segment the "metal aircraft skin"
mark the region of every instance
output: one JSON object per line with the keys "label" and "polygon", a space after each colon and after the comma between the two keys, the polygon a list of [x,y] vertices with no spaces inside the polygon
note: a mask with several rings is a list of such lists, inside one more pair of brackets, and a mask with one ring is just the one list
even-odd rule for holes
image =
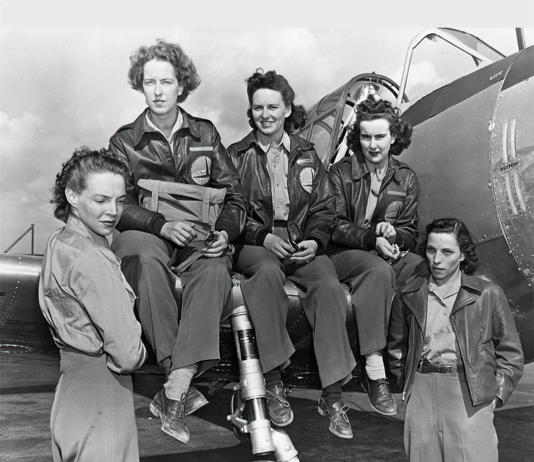
{"label": "metal aircraft skin", "polygon": [[[327,95],[308,110],[308,123],[299,134],[312,141],[326,166],[348,154],[345,142],[347,128],[354,119],[354,107],[360,98],[371,90],[398,105],[403,112],[402,118],[414,126],[413,140],[409,149],[401,154],[400,159],[414,169],[419,179],[421,192],[419,207],[421,232],[433,218],[452,216],[462,219],[475,236],[480,260],[478,275],[500,285],[508,297],[520,335],[526,359],[530,362],[534,357],[533,329],[534,325],[534,130],[534,46],[505,57],[475,37],[452,29],[433,29],[419,34],[410,46],[400,87],[389,78],[375,74],[360,74],[335,91]],[[52,357],[57,365],[57,351],[38,303],[37,289],[42,257],[0,254],[0,344],[3,361],[46,361]],[[413,49],[427,38],[435,41],[437,37],[468,53],[479,66],[476,70],[433,90],[410,102],[404,93]],[[283,372],[284,384],[290,387],[320,388],[309,328],[298,300],[298,289],[289,282],[286,287],[290,300],[288,327],[296,349],[291,365]],[[212,384],[239,381],[235,350],[229,323],[221,325],[221,363],[202,376]],[[351,344],[357,354],[357,341],[354,315],[347,290],[347,327]],[[354,379],[343,389],[358,390],[363,364],[359,360]],[[160,373],[154,363],[143,366],[141,372]],[[182,293],[177,280],[177,298]]]}

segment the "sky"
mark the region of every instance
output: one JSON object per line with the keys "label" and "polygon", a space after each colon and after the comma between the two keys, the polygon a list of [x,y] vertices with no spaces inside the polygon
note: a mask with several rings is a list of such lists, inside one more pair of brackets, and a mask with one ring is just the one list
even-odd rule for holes
{"label": "sky", "polygon": [[[113,12],[122,20],[114,21],[107,8],[94,1],[92,10],[55,10],[53,1],[33,4],[33,9],[26,8],[31,2],[20,0],[16,9],[12,0],[0,1],[0,252],[11,245],[31,224],[35,224],[35,253],[42,253],[49,235],[62,224],[53,217],[50,192],[57,173],[76,147],[84,145],[94,149],[108,146],[109,139],[119,127],[134,120],[145,107],[143,95],[131,89],[127,81],[130,54],[141,45],[153,45],[157,37],[179,43],[194,62],[203,83],[183,104],[184,109],[195,115],[210,119],[218,129],[226,146],[239,140],[249,132],[245,80],[258,68],[273,69],[287,78],[297,94],[297,103],[309,107],[359,73],[374,72],[388,76],[399,83],[407,47],[412,37],[424,29],[437,26],[427,18],[418,21],[391,21],[391,15],[372,7],[369,11],[354,2],[342,2],[342,13],[306,16],[292,23],[285,20],[285,15],[249,13],[245,21],[230,13],[208,8],[210,2],[200,3],[206,11],[179,9],[183,16],[195,17],[197,21],[169,20],[176,8],[161,2],[152,2],[136,9],[132,1],[129,15],[120,9]],[[514,20],[497,13],[482,21],[472,21],[474,27],[452,22],[443,26],[458,28],[477,36],[506,55],[517,52]],[[413,82],[439,80],[441,71],[424,59],[414,67]],[[355,27],[345,18],[359,17],[359,13],[378,18],[363,27]],[[30,242],[27,236],[12,249],[10,253],[30,253]],[[525,30],[527,45],[534,45],[534,23]],[[335,9],[337,1],[327,3]],[[483,4],[491,7],[493,0]]]}

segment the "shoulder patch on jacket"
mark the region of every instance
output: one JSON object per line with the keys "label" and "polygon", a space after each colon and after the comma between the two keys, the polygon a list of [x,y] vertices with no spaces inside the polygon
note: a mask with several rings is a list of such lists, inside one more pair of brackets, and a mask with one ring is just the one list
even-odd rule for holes
{"label": "shoulder patch on jacket", "polygon": [[191,177],[194,182],[199,185],[204,186],[209,182],[211,173],[211,159],[206,156],[199,156],[192,162],[190,170]]}
{"label": "shoulder patch on jacket", "polygon": [[311,194],[312,192],[312,187],[315,174],[315,173],[314,169],[310,167],[306,167],[301,170],[299,176],[299,182],[301,186],[307,193]]}

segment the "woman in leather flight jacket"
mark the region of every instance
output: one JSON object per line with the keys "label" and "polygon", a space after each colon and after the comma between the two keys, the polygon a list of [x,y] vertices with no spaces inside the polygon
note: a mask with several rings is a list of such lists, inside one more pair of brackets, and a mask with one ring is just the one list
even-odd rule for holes
{"label": "woman in leather flight jacket", "polygon": [[409,461],[498,461],[497,437],[493,423],[493,411],[508,400],[522,374],[523,368],[523,355],[514,320],[505,295],[499,286],[472,275],[478,264],[475,245],[465,225],[456,218],[437,219],[427,226],[427,239],[424,245],[430,277],[414,276],[396,297],[392,311],[388,342],[391,370],[403,388],[403,401],[407,402],[404,441],[407,456]]}
{"label": "woman in leather flight jacket", "polygon": [[397,413],[397,406],[389,388],[382,353],[386,345],[390,311],[395,289],[419,266],[425,268],[422,258],[412,253],[416,245],[418,233],[418,219],[417,206],[419,191],[418,181],[413,169],[395,158],[411,143],[412,128],[400,118],[399,111],[388,102],[371,95],[356,106],[356,120],[348,135],[348,144],[354,154],[339,161],[330,168],[329,177],[335,198],[336,216],[331,242],[326,251],[335,266],[340,281],[349,285],[356,318],[360,354],[366,357],[365,372],[362,385],[368,394],[371,407],[383,415],[393,415]]}
{"label": "woman in leather flight jacket", "polygon": [[[300,287],[299,297],[313,333],[313,344],[323,391],[318,411],[329,418],[329,431],[342,438],[352,438],[352,431],[341,396],[341,385],[349,379],[356,364],[348,339],[346,327],[346,299],[331,262],[323,253],[328,242],[334,218],[333,198],[330,192],[325,170],[312,144],[290,133],[305,123],[305,108],[293,104],[295,94],[284,77],[273,71],[266,72],[260,71],[253,74],[247,81],[247,90],[250,106],[249,121],[254,130],[242,140],[229,147],[229,152],[238,172],[248,200],[247,221],[241,242],[234,257],[234,268],[245,275],[241,288],[254,325],[270,326],[271,335],[266,336],[256,332],[257,343],[267,386],[269,416],[276,426],[288,426],[294,417],[282,383],[280,372],[294,351],[286,326],[289,301],[284,289],[286,277]],[[271,345],[271,358],[262,355],[262,350],[267,351]]]}
{"label": "woman in leather flight jacket", "polygon": [[[110,140],[110,150],[126,158],[132,170],[127,186],[127,204],[117,228],[121,233],[113,242],[112,249],[122,260],[122,270],[137,296],[136,305],[142,327],[166,376],[166,382],[150,404],[150,411],[161,419],[161,430],[184,444],[191,438],[184,418],[209,402],[191,383],[192,378],[218,363],[220,358],[219,343],[219,320],[229,314],[228,300],[231,289],[231,259],[225,249],[242,231],[246,218],[245,201],[237,173],[216,129],[210,121],[192,116],[179,106],[200,83],[195,66],[179,45],[159,40],[155,45],[140,48],[132,54],[129,78],[132,88],[143,93],[148,107],[134,122],[119,128]],[[200,230],[190,222],[145,209],[139,201],[139,179],[156,180],[225,190],[224,202],[213,231],[215,239],[203,248],[201,257],[193,261],[179,276],[183,289],[181,301],[175,299],[176,276],[170,268],[186,262],[197,249],[193,245],[195,240],[202,242]]]}

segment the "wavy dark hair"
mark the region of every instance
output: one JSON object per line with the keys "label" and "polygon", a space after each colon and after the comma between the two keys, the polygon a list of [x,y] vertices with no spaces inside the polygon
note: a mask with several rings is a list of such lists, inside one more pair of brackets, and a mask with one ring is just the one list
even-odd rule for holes
{"label": "wavy dark hair", "polygon": [[143,68],[146,63],[154,59],[169,62],[174,68],[176,77],[179,83],[183,88],[183,93],[178,97],[177,102],[180,103],[186,100],[189,94],[197,88],[201,81],[194,64],[178,44],[169,43],[162,39],[157,39],[156,44],[149,47],[142,46],[130,56],[130,68],[128,74],[128,79],[131,87],[139,92],[143,92]]}
{"label": "wavy dark hair", "polygon": [[257,129],[252,117],[252,108],[251,110],[253,96],[255,92],[261,89],[268,89],[280,92],[285,105],[291,108],[291,114],[285,120],[284,125],[284,129],[288,134],[303,127],[306,123],[307,115],[305,108],[301,105],[294,105],[295,93],[285,77],[276,73],[274,70],[264,73],[262,69],[258,69],[249,78],[245,80],[247,87],[247,93],[250,106],[247,111],[247,115],[249,120],[249,124],[253,129]]}
{"label": "wavy dark hair", "polygon": [[352,126],[347,137],[347,143],[349,148],[354,152],[361,150],[360,139],[360,122],[382,119],[388,120],[391,135],[395,138],[395,142],[391,145],[389,153],[393,155],[398,155],[411,144],[413,128],[407,123],[402,121],[400,117],[400,110],[392,106],[391,102],[384,100],[376,100],[370,95],[367,99],[363,101],[356,107],[357,115],[355,123]]}
{"label": "wavy dark hair", "polygon": [[428,236],[432,233],[436,233],[453,234],[457,241],[461,252],[465,258],[460,264],[460,268],[464,273],[469,275],[474,273],[478,267],[479,262],[477,254],[476,245],[472,236],[464,223],[458,219],[454,218],[441,218],[436,219],[426,226],[426,237],[421,247],[422,254],[425,255],[428,241]]}
{"label": "wavy dark hair", "polygon": [[98,151],[93,151],[86,147],[81,147],[76,149],[70,159],[62,164],[62,169],[56,176],[56,180],[52,191],[53,197],[50,202],[55,205],[54,212],[54,216],[61,221],[66,222],[71,212],[71,207],[66,197],[65,191],[68,187],[78,194],[86,189],[88,175],[92,173],[112,173],[120,175],[127,181],[131,171],[130,166],[124,158],[105,149]]}

